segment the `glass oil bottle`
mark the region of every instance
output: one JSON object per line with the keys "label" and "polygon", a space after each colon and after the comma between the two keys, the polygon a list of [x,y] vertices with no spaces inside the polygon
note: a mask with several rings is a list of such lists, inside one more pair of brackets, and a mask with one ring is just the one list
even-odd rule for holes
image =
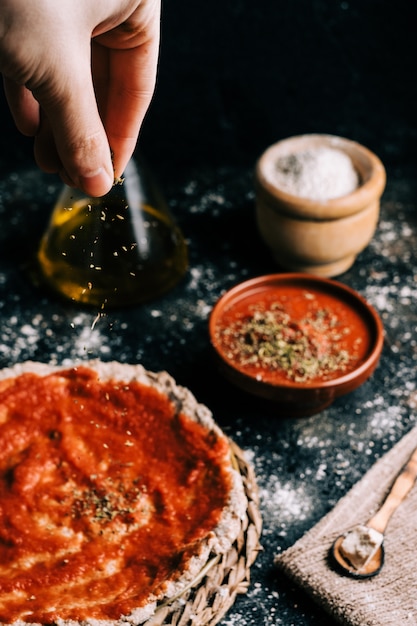
{"label": "glass oil bottle", "polygon": [[136,304],[155,298],[172,288],[187,271],[187,248],[181,231],[175,223],[160,191],[156,186],[149,172],[138,161],[130,160],[121,183],[116,184],[108,194],[100,198],[89,198],[79,191],[65,187],[54,208],[49,225],[41,241],[37,257],[40,273],[47,285],[60,294],[74,301],[102,308]]}

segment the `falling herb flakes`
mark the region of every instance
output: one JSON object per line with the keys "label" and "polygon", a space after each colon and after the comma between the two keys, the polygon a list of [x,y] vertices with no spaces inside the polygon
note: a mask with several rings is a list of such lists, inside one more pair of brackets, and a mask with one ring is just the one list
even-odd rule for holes
{"label": "falling herb flakes", "polygon": [[260,305],[254,305],[245,316],[234,320],[227,326],[218,330],[218,336],[226,350],[226,357],[242,368],[254,368],[260,371],[278,372],[293,382],[305,382],[316,378],[329,379],[336,373],[344,372],[356,357],[345,349],[343,340],[351,330],[343,325],[335,314],[325,308],[317,308],[310,311],[298,322],[292,320],[281,303],[275,302],[267,309]]}

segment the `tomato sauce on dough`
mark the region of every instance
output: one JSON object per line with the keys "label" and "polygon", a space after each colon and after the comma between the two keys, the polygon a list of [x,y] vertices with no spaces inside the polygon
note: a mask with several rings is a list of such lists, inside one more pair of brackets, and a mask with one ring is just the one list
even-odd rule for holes
{"label": "tomato sauce on dough", "polygon": [[218,523],[229,493],[231,477],[225,462],[228,455],[228,441],[183,414],[178,414],[172,402],[156,389],[137,382],[101,381],[91,368],[79,367],[43,376],[26,373],[0,382],[0,622],[11,623],[18,620],[48,624],[57,620],[118,619],[146,603],[150,593],[155,592],[184,565],[199,543]]}
{"label": "tomato sauce on dough", "polygon": [[264,292],[255,292],[234,302],[223,310],[215,330],[215,342],[224,359],[232,366],[245,374],[268,383],[277,384],[290,382],[308,384],[333,379],[355,369],[369,355],[370,343],[369,333],[365,322],[357,311],[346,303],[328,293],[309,289],[301,290],[297,287],[285,286],[285,289],[271,288]]}

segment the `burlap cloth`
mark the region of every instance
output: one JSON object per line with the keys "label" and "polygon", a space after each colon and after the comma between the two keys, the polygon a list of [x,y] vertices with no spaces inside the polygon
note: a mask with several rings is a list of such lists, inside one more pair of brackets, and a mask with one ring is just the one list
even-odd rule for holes
{"label": "burlap cloth", "polygon": [[299,585],[331,615],[342,624],[354,626],[386,626],[417,625],[417,486],[415,485],[404,501],[392,516],[385,534],[385,563],[379,574],[372,578],[358,580],[341,575],[334,570],[328,557],[331,546],[336,537],[358,523],[366,522],[380,506],[385,498],[395,478],[417,445],[417,427],[415,427],[406,435],[367,472],[364,476],[338,503],[335,508],[291,547],[275,558],[277,567]]}

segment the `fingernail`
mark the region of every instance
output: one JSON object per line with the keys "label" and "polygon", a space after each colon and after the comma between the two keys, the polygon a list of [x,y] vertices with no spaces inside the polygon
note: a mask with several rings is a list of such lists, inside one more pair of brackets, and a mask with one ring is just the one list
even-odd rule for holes
{"label": "fingernail", "polygon": [[113,182],[113,177],[109,175],[107,171],[103,168],[100,168],[90,174],[80,176],[80,186],[84,191],[93,196],[101,196],[107,193],[111,189]]}

